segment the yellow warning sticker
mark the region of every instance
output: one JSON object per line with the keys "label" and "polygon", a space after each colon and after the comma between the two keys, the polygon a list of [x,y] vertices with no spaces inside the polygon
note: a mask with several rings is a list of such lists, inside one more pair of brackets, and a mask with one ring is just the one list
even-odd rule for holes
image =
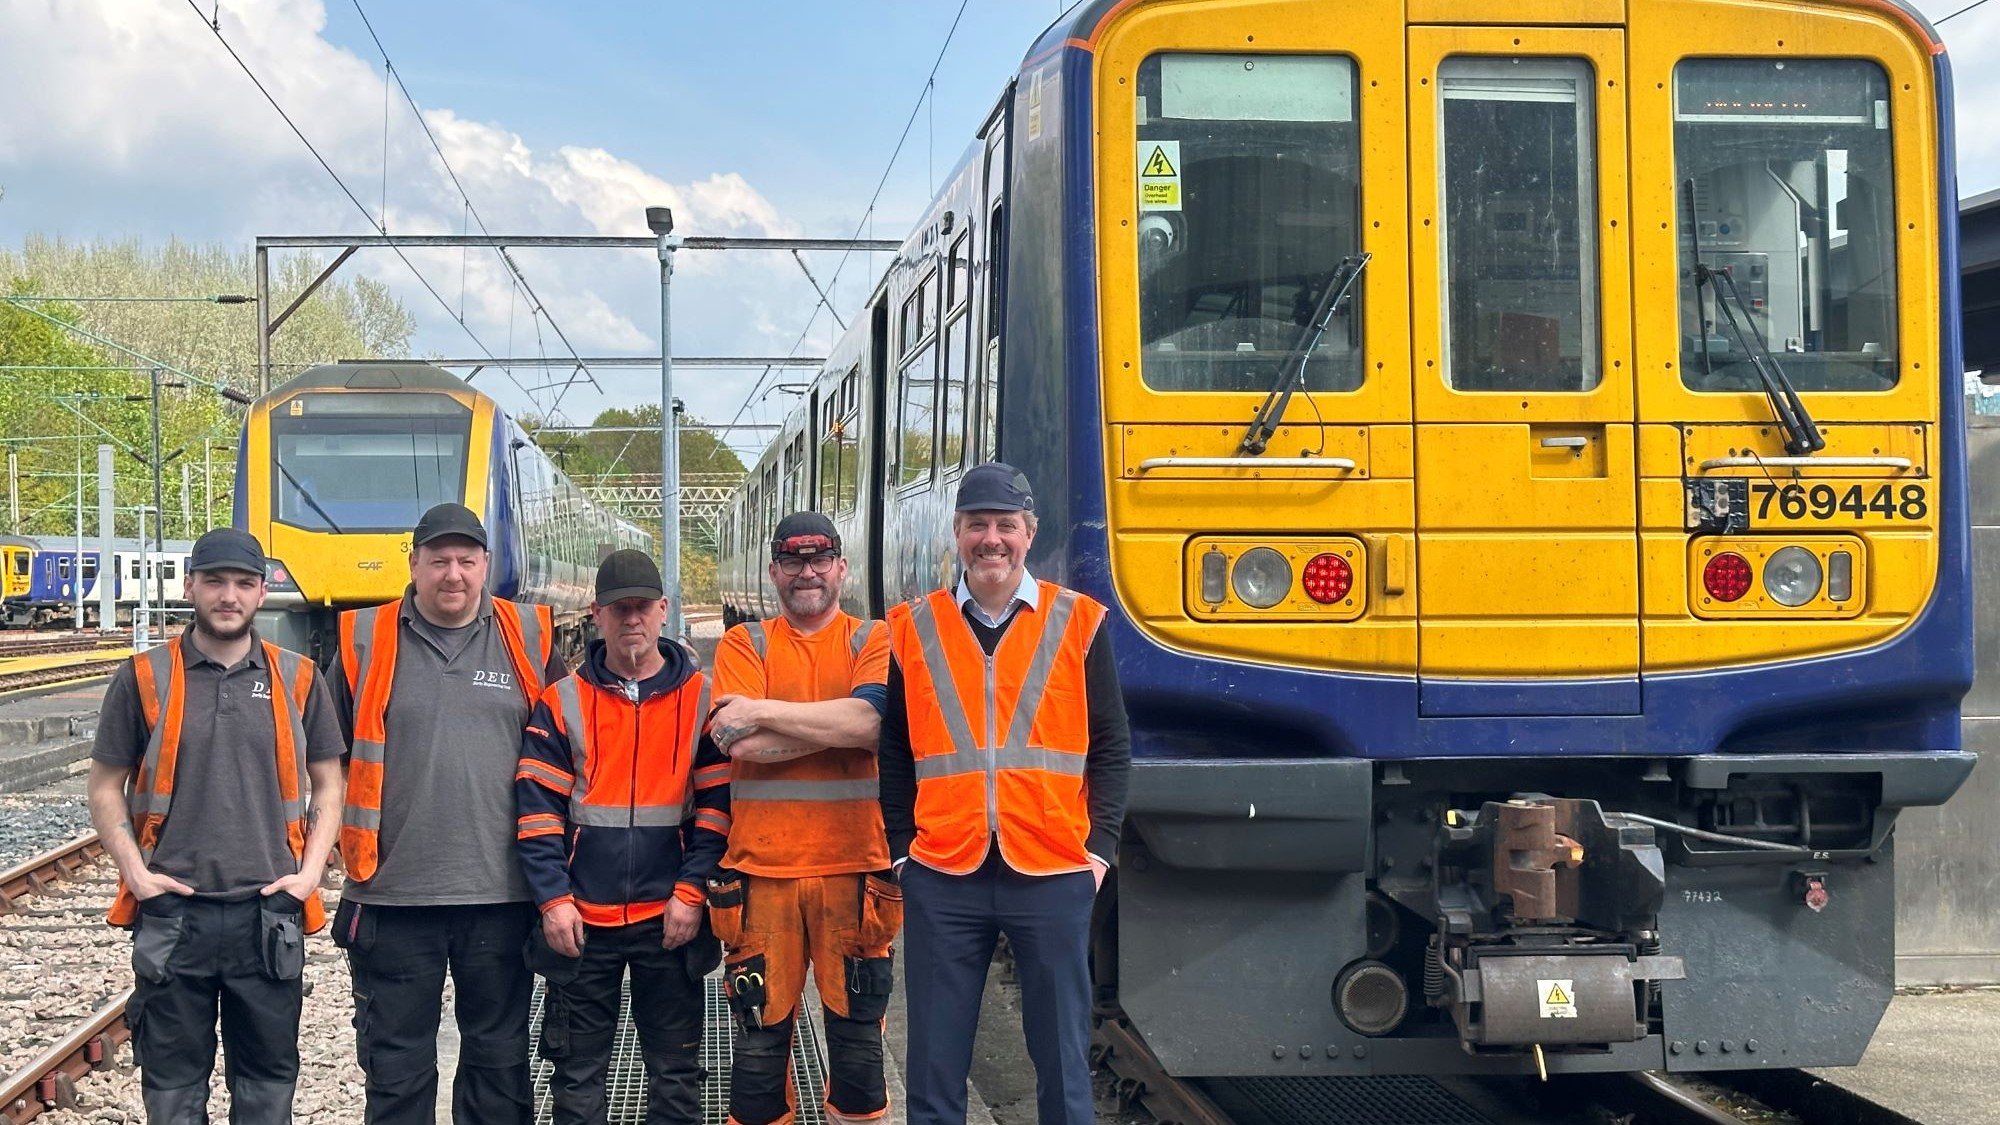
{"label": "yellow warning sticker", "polygon": [[1179,141],[1140,141],[1137,147],[1140,211],[1182,211]]}
{"label": "yellow warning sticker", "polygon": [[1579,1014],[1574,998],[1573,979],[1540,979],[1538,983],[1539,1014],[1542,1019],[1559,1018],[1578,1018]]}

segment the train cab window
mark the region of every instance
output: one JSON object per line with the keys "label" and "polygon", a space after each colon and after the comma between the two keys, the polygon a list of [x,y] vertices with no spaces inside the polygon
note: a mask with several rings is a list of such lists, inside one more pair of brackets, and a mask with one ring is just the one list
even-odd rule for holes
{"label": "train cab window", "polygon": [[1582,59],[1447,58],[1439,67],[1442,241],[1445,277],[1445,357],[1448,382],[1458,391],[1583,392],[1599,384],[1593,132],[1593,69]]}
{"label": "train cab window", "polygon": [[1676,66],[1674,139],[1678,212],[1681,367],[1684,384],[1699,392],[1761,391],[1752,356],[1766,349],[1797,389],[1864,391],[1892,388],[1898,380],[1894,208],[1888,79],[1875,62],[1843,59],[1688,59]]}
{"label": "train cab window", "polygon": [[[1359,251],[1359,136],[1356,118],[1356,67],[1341,56],[1162,54],[1147,59],[1138,70],[1138,246],[1143,380],[1157,391],[1267,391],[1299,347],[1344,258]],[[1306,389],[1345,392],[1360,387],[1363,376],[1358,306],[1365,275],[1305,366]]]}
{"label": "train cab window", "polygon": [[272,490],[277,499],[277,519],[292,526],[315,530],[406,532],[431,505],[464,500],[472,410],[443,394],[313,394],[291,400],[300,410],[271,413],[271,441],[275,450]]}

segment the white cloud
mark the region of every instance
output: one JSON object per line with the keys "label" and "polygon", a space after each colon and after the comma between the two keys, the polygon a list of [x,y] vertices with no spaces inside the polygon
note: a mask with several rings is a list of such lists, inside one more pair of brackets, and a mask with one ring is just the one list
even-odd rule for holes
{"label": "white cloud", "polygon": [[[456,233],[467,221],[459,194],[399,92],[393,94],[385,155],[381,74],[374,64],[327,40],[323,0],[235,0],[220,7],[221,32],[371,214],[365,220],[230,58],[206,24],[212,0],[196,11],[180,0],[0,0],[0,101],[11,107],[0,137],[0,231],[209,239],[246,242],[257,234],[365,231],[382,208],[386,154],[388,229],[398,233]],[[753,184],[722,169],[678,184],[603,148],[564,144],[540,152],[503,124],[473,120],[448,107],[426,107],[426,121],[480,214],[495,233],[644,235],[647,205],[672,205],[680,231],[699,234],[792,236],[801,233]],[[675,287],[677,352],[760,354],[789,347],[811,306],[811,289],[785,255],[685,253],[678,264],[691,283]],[[409,251],[409,258],[451,306],[447,313],[390,252],[364,252],[349,266],[391,284],[420,320],[419,351],[477,355],[477,347],[454,322],[462,300],[464,322],[494,352],[565,354],[545,325],[538,344],[532,317],[504,267],[491,252]],[[657,265],[650,253],[567,250],[513,254],[556,321],[582,354],[650,352],[657,347]],[[751,376],[722,375],[689,383],[689,408],[710,415],[732,413]],[[643,397],[644,380],[606,378],[608,398],[580,390],[565,399],[565,413],[586,418],[602,405]],[[523,371],[528,386],[561,379]]]}

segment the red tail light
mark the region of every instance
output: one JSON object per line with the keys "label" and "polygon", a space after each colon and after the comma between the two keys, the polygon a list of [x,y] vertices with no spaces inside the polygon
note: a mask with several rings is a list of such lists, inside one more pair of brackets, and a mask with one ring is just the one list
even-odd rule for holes
{"label": "red tail light", "polygon": [[1703,585],[1709,596],[1720,602],[1734,602],[1743,597],[1750,589],[1753,575],[1751,566],[1745,557],[1733,552],[1724,552],[1710,559],[1703,570]]}
{"label": "red tail light", "polygon": [[1302,573],[1302,587],[1310,598],[1322,604],[1332,604],[1342,601],[1352,589],[1353,579],[1352,569],[1344,558],[1337,554],[1322,553],[1310,560]]}

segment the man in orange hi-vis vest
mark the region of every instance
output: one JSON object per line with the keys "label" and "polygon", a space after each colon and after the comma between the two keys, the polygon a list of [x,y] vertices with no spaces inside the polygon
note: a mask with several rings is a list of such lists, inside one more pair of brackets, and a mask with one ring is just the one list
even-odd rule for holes
{"label": "man in orange hi-vis vest", "polygon": [[327,690],[311,660],[261,640],[251,623],[264,598],[266,565],[261,545],[245,531],[216,528],[194,543],[183,588],[194,609],[192,629],[135,657],[115,673],[104,697],[88,783],[92,820],[121,877],[109,921],[133,929],[134,990],[126,1009],[148,1122],[159,1125],[205,1122],[220,1019],[232,1121],[240,1125],[289,1125],[298,1070],[304,936],[324,924],[318,885],[339,828],[344,744]]}
{"label": "man in orange hi-vis vest", "polygon": [[726,946],[724,979],[739,1026],[731,1082],[729,1120],[736,1125],[771,1125],[795,1120],[788,1061],[807,967],[811,967],[823,1006],[828,1070],[825,1115],[836,1124],[877,1120],[888,1112],[882,1034],[892,979],[891,945],[901,922],[901,892],[892,879],[879,805],[875,757],[887,663],[886,632],[876,623],[845,614],[839,604],[847,567],[835,525],[816,512],[797,512],[782,518],[774,532],[769,575],[780,596],[781,616],[736,626],[726,633],[714,658],[718,709],[709,728],[733,759],[731,828],[722,867],[710,884],[712,926]]}
{"label": "man in orange hi-vis vest", "polygon": [[485,590],[490,564],[486,528],[470,509],[450,502],[429,508],[413,530],[409,587],[401,600],[341,615],[338,672],[328,678],[353,742],[340,847],[348,876],[331,935],[347,953],[356,1007],[357,1053],[364,1072],[366,1125],[433,1125],[437,1096],[437,1037],[445,978],[450,973],[461,1044],[451,1098],[456,1125],[528,1125],[532,1118],[527,1035],[533,982],[522,952],[538,913],[516,857],[515,773],[530,707],[549,683],[566,675],[548,607],[496,599]]}
{"label": "man in orange hi-vis vest", "polygon": [[1113,860],[1124,817],[1131,739],[1101,604],[1077,592],[1031,577],[1024,563],[1038,523],[1028,479],[997,461],[967,471],[955,499],[954,530],[963,579],[888,613],[891,660],[879,756],[885,826],[907,903],[906,960],[909,1125],[963,1125],[979,1000],[998,934],[1006,934],[1019,974],[1027,1046],[1036,1070],[1040,1125],[1083,1125],[1094,1120],[1089,1060],[1092,998],[1088,962],[1089,925],[1095,893]]}

